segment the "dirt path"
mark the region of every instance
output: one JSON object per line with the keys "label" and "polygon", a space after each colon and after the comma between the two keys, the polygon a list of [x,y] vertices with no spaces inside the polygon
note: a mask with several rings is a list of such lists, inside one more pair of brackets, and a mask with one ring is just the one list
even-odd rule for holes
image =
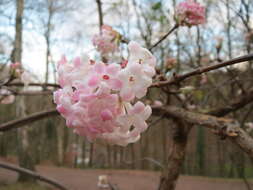
{"label": "dirt path", "polygon": [[[159,173],[157,172],[138,171],[124,170],[89,170],[91,169],[84,170],[78,169],[62,168],[47,166],[40,166],[36,169],[42,174],[51,177],[57,180],[68,187],[71,190],[98,190],[97,186],[98,176],[101,175],[108,175],[109,179],[112,184],[117,184],[120,190],[156,190],[159,180]],[[199,177],[181,176],[178,183],[177,190],[247,190],[246,185],[240,180],[229,180],[209,178]],[[5,182],[12,183],[16,181],[17,175],[14,173],[0,168],[0,182]],[[251,184],[253,189],[253,181]]]}

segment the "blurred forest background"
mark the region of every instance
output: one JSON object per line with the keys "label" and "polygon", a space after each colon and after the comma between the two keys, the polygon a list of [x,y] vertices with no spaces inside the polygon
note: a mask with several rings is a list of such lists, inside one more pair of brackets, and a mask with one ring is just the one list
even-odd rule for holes
{"label": "blurred forest background", "polygon": [[[139,142],[123,147],[89,143],[84,137],[77,136],[65,126],[65,120],[59,116],[48,118],[29,124],[20,135],[17,129],[0,134],[0,157],[15,162],[23,156],[22,151],[26,151],[25,160],[31,168],[39,164],[45,164],[78,168],[102,168],[160,170],[164,167],[171,148],[171,136],[170,129],[174,123],[161,116],[153,116],[149,121],[150,127],[143,135]],[[64,0],[24,0],[22,56],[22,62],[24,69],[30,73],[33,82],[42,83],[56,83],[56,63],[64,53],[69,59],[88,52],[94,59],[99,57],[92,45],[91,40],[92,35],[99,32],[99,21],[96,1],[90,0],[78,0],[74,1]],[[206,6],[207,23],[196,27],[181,27],[152,51],[158,59],[157,71],[169,78],[174,72],[181,73],[203,66],[252,52],[253,46],[253,0],[202,0],[198,1]],[[103,0],[104,23],[112,26],[127,38],[137,41],[145,47],[149,47],[166,33],[175,23],[173,15],[179,0]],[[181,174],[190,175],[235,178],[253,178],[253,162],[237,147],[227,139],[223,140],[215,135],[212,131],[201,127],[193,127],[188,140],[186,156]],[[247,91],[252,90],[253,78],[253,68],[251,62],[245,62],[240,64],[196,77],[186,82],[185,86],[194,88],[190,90],[181,88],[179,97],[171,97],[167,100],[191,110],[209,110],[227,105],[231,100],[235,100]],[[37,94],[21,94],[22,87],[13,87],[17,96],[14,104],[0,105],[0,122],[4,123],[32,113],[55,108],[51,92],[55,87],[35,87],[29,86],[29,91],[42,90]],[[6,70],[13,54],[15,31],[16,0],[0,0],[0,79],[6,76]],[[251,133],[253,119],[253,105],[249,104],[242,109],[230,114],[230,117],[236,118],[240,123],[241,127]],[[153,104],[156,99],[165,102],[168,97],[161,89],[152,88],[145,99],[146,103]],[[17,111],[20,106],[23,101],[23,115]],[[123,44],[122,49],[127,48]]]}

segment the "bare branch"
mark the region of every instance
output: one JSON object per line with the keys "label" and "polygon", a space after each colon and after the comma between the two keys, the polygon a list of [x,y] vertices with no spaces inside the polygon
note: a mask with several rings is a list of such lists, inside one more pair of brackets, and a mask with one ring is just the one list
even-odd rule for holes
{"label": "bare branch", "polygon": [[[29,86],[34,86],[45,87],[49,87],[60,88],[60,85],[52,83],[29,83]],[[20,87],[24,86],[24,83],[18,82],[12,82],[14,83],[9,83],[4,86],[22,86]]]}
{"label": "bare branch", "polygon": [[166,114],[167,118],[168,117],[179,119],[191,124],[202,126],[212,129],[219,132],[219,134],[227,136],[232,142],[236,144],[253,159],[253,139],[242,129],[237,121],[231,119],[214,117],[210,115],[191,112],[181,108],[170,106],[166,106],[168,107],[155,107],[153,108],[154,112],[161,114],[161,113]]}
{"label": "bare branch", "polygon": [[147,48],[151,51],[153,51],[151,50],[157,46],[167,38],[172,32],[176,30],[179,26],[178,24],[175,24],[173,28],[172,28],[160,39],[153,45],[149,48]]}
{"label": "bare branch", "polygon": [[12,76],[11,76],[7,78],[2,82],[0,83],[0,87],[8,85],[13,79],[14,81],[14,77]]}
{"label": "bare branch", "polygon": [[253,102],[253,90],[252,90],[247,93],[247,94],[240,97],[239,100],[236,101],[232,103],[231,104],[224,107],[213,110],[207,113],[207,114],[215,116],[222,117],[230,113],[238,110],[242,108],[252,102]]}
{"label": "bare branch", "polygon": [[56,180],[50,179],[37,173],[27,169],[12,165],[13,164],[3,163],[5,162],[0,162],[0,167],[2,168],[6,168],[4,169],[10,170],[27,175],[31,176],[31,177],[41,181],[45,182],[54,186],[61,190],[67,190],[67,188],[55,181]]}
{"label": "bare branch", "polygon": [[174,85],[178,84],[182,81],[193,76],[198,75],[205,73],[221,68],[231,65],[237,64],[243,62],[253,60],[253,53],[247,55],[238,57],[233,59],[212,65],[211,66],[201,67],[197,69],[192,71],[185,74],[179,75],[175,75],[171,80],[156,82],[158,83],[153,83],[151,87],[158,87],[170,85]]}
{"label": "bare branch", "polygon": [[42,90],[36,91],[35,90],[29,91],[18,91],[8,88],[8,90],[7,88],[8,92],[10,92],[10,94],[8,93],[0,93],[0,96],[6,96],[13,94],[11,95],[20,96],[27,96],[42,95],[52,95],[53,93],[54,92],[50,90],[46,90],[40,91]]}
{"label": "bare branch", "polygon": [[51,116],[55,116],[59,115],[59,114],[56,109],[53,109],[51,110],[40,112],[35,113],[23,118],[14,120],[4,123],[0,125],[0,132],[2,132],[17,128],[21,127],[25,125],[41,119]]}

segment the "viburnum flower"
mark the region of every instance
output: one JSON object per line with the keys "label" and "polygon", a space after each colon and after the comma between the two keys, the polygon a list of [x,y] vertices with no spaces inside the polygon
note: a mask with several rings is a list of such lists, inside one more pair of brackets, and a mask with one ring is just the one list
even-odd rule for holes
{"label": "viburnum flower", "polygon": [[122,82],[117,76],[121,68],[119,64],[111,63],[113,64],[106,65],[105,63],[101,62],[97,63],[95,63],[93,71],[92,70],[93,74],[90,77],[88,81],[88,85],[91,87],[95,88],[100,86],[103,83],[108,86],[108,88],[112,89],[113,90],[118,90],[122,88]]}
{"label": "viburnum flower", "polygon": [[115,144],[125,146],[130,143],[136,142],[140,137],[141,133],[145,131],[148,126],[146,121],[151,114],[151,110],[150,106],[145,106],[140,100],[132,106],[132,101],[138,98],[145,96],[147,89],[152,83],[152,78],[155,74],[155,69],[156,61],[154,57],[150,52],[134,42],[130,42],[128,46],[130,55],[128,61],[125,61],[124,68],[120,64],[112,63],[108,64],[91,60],[87,56],[83,59],[77,58],[71,64],[64,56],[58,64],[58,75],[61,88],[54,93],[54,101],[57,105],[57,109],[66,120],[67,126],[74,129],[74,132],[82,136],[86,136],[89,141],[101,140],[110,144]]}
{"label": "viburnum flower", "polygon": [[[100,94],[98,95],[90,95],[82,97],[80,101],[79,102],[80,105],[77,104],[76,107],[81,107],[82,109],[85,105],[85,109],[83,109],[82,115],[82,119],[73,121],[75,123],[71,124],[75,127],[75,132],[81,135],[83,135],[87,137],[91,141],[95,139],[95,138],[99,138],[103,133],[112,133],[117,125],[117,123],[115,119],[117,116],[121,111],[119,101],[119,97],[115,94]],[[75,113],[78,114],[79,112]],[[79,123],[77,123],[78,120]]]}
{"label": "viburnum flower", "polygon": [[124,101],[130,101],[134,99],[135,97],[140,98],[142,98],[147,93],[147,89],[152,83],[152,78],[145,73],[142,66],[138,63],[134,63],[130,65],[124,70],[122,70],[119,74],[120,79],[122,80],[123,86],[120,92],[120,95]]}
{"label": "viburnum flower", "polygon": [[192,0],[186,0],[186,1],[179,3],[176,8],[176,18],[179,25],[185,25],[191,27],[189,26],[197,25],[205,23],[205,7],[200,5],[199,3],[195,2]]}
{"label": "viburnum flower", "polygon": [[119,36],[118,32],[112,29],[113,28],[107,25],[103,25],[102,27],[101,34],[98,34],[94,35],[92,40],[93,44],[96,48],[102,55],[106,55],[110,53],[114,53],[118,48],[118,40],[117,40]]}
{"label": "viburnum flower", "polygon": [[135,97],[140,98],[142,98],[147,93],[147,89],[152,83],[152,78],[155,74],[155,70],[156,60],[154,56],[146,49],[141,47],[140,45],[135,42],[130,42],[128,46],[130,55],[129,60],[126,67],[119,74],[120,77],[123,83],[123,86],[121,91],[120,94],[123,99],[124,100],[129,101],[135,98]]}

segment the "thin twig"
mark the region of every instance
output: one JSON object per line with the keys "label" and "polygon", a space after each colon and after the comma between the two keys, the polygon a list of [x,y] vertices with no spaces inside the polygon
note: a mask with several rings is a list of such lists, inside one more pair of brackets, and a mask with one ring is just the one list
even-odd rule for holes
{"label": "thin twig", "polygon": [[172,32],[176,30],[179,26],[177,23],[176,26],[175,24],[173,28],[170,29],[172,30],[170,30],[160,39],[153,45],[149,48],[147,48],[151,51],[153,51],[151,50],[157,46],[169,36]]}
{"label": "thin twig", "polygon": [[0,83],[0,87],[8,85],[10,82],[14,80],[15,79],[11,76],[9,77],[6,79],[4,79],[6,80]]}
{"label": "thin twig", "polygon": [[0,96],[7,96],[11,95],[20,96],[27,96],[42,95],[49,95],[51,94],[52,96],[53,92],[54,91],[49,90],[41,91],[42,90],[38,91],[33,90],[29,91],[17,91],[9,88],[6,90],[9,90],[7,91],[11,93],[0,93]]}
{"label": "thin twig", "polygon": [[[45,87],[49,87],[60,88],[60,85],[59,84],[51,83],[29,83],[29,86],[34,86]],[[18,82],[15,82],[11,83],[5,84],[5,86],[22,86],[20,87],[24,86],[24,83]]]}
{"label": "thin twig", "polygon": [[236,64],[247,61],[253,60],[253,53],[251,54],[250,54],[242,56],[226,61],[209,66],[199,68],[190,72],[180,75],[175,75],[172,79],[165,81],[160,81],[152,84],[151,87],[158,87],[170,85],[174,85],[178,84],[182,81],[193,76],[198,75],[205,73],[222,68],[227,66]]}
{"label": "thin twig", "polygon": [[99,23],[100,33],[103,25],[103,15],[102,8],[102,4],[101,0],[96,0],[97,5],[98,9],[98,15]]}
{"label": "thin twig", "polygon": [[229,113],[236,111],[253,102],[253,90],[250,90],[247,94],[242,96],[236,101],[224,107],[209,111],[207,114],[215,116],[222,117],[228,114]]}

